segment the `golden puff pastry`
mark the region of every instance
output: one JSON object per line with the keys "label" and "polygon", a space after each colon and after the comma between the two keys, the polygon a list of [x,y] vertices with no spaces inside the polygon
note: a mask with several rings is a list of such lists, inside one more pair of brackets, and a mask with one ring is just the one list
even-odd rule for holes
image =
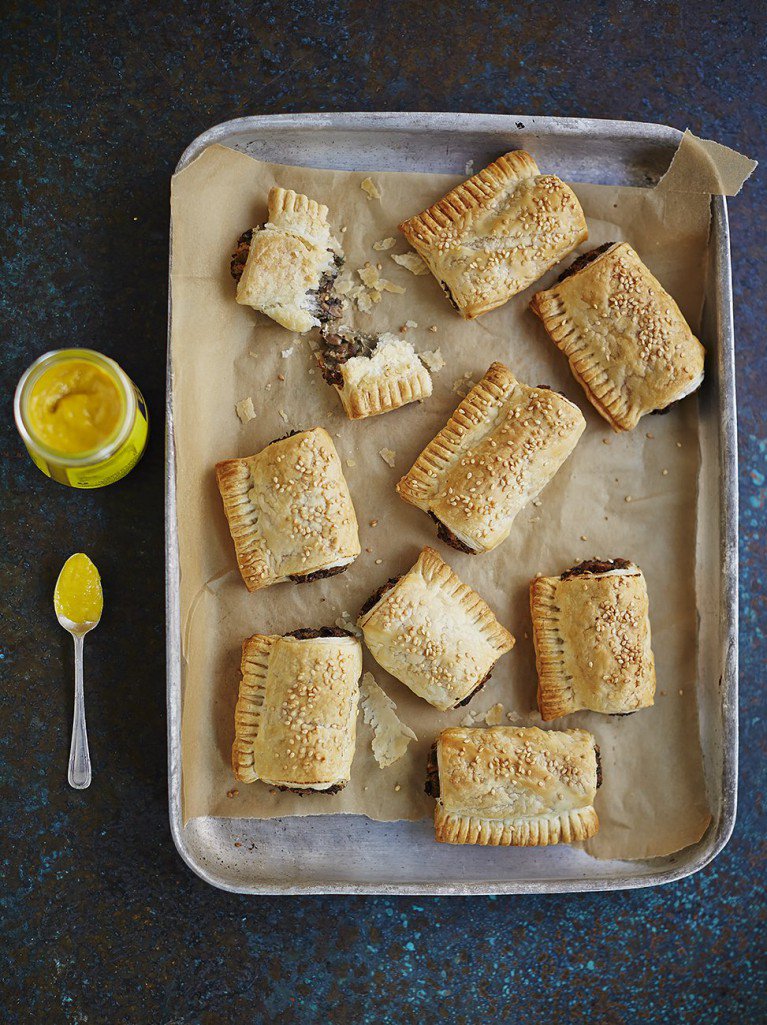
{"label": "golden puff pastry", "polygon": [[326,206],[290,190],[275,187],[270,190],[268,200],[268,220],[266,224],[241,236],[231,264],[232,274],[237,281],[236,301],[266,314],[288,330],[304,333],[334,314],[336,301],[331,297],[331,286],[341,262],[340,244],[332,237]]}
{"label": "golden puff pastry", "polygon": [[498,621],[490,608],[480,596],[460,580],[433,549],[425,547],[412,568],[402,576],[391,580],[372,595],[361,611],[358,623],[371,654],[382,667],[440,711],[466,704],[488,679],[497,660],[514,646],[514,638]]}
{"label": "golden puff pastry", "polygon": [[338,455],[331,438],[323,428],[314,428],[273,442],[254,456],[223,461],[216,465],[217,479],[241,574],[249,591],[285,581],[304,582],[342,572],[361,553],[357,520]]}
{"label": "golden puff pastry", "polygon": [[349,781],[355,743],[362,658],[361,643],[343,630],[325,628],[318,630],[300,630],[284,636],[255,635],[243,642],[240,690],[235,712],[235,739],[232,750],[232,762],[235,778],[244,783],[260,781],[288,790],[337,792]]}
{"label": "golden puff pastry", "polygon": [[427,770],[426,792],[437,799],[434,818],[436,840],[443,843],[500,846],[536,846],[583,841],[595,835],[600,825],[593,804],[601,779],[598,750],[593,736],[584,730],[544,731],[538,728],[493,727],[489,728],[457,728],[443,730],[432,749]]}
{"label": "golden puff pastry", "polygon": [[508,537],[515,515],[545,487],[570,455],[586,425],[578,406],[546,387],[532,388],[518,381],[507,367],[497,361],[462,401],[447,424],[429,444],[397,486],[398,493],[406,501],[427,512],[438,523],[438,536],[453,547],[471,554],[492,550]]}
{"label": "golden puff pastry", "polygon": [[609,714],[626,714],[653,704],[656,682],[648,609],[649,605],[645,578],[637,565],[622,559],[585,561],[557,577],[539,577],[530,582],[530,599],[539,686],[538,702],[542,718],[548,721],[582,709]]}
{"label": "golden puff pastry", "polygon": [[703,381],[705,350],[688,325],[675,302],[627,243],[608,243],[578,258],[551,289],[535,293],[530,305],[559,349],[567,356],[572,373],[581,384],[592,404],[616,431],[632,430],[644,414],[663,409],[695,391]]}
{"label": "golden puff pastry", "polygon": [[395,334],[368,335],[349,331],[341,333],[329,332],[324,335],[322,345],[316,354],[323,377],[336,388],[348,418],[354,420],[380,414],[400,407],[408,403],[429,397],[432,392],[431,376],[410,342]]}
{"label": "golden puff pastry", "polygon": [[398,226],[428,266],[456,310],[468,320],[498,307],[536,281],[588,237],[585,216],[572,190],[556,176],[541,174],[532,155],[520,150],[509,152],[455,188],[432,207]]}

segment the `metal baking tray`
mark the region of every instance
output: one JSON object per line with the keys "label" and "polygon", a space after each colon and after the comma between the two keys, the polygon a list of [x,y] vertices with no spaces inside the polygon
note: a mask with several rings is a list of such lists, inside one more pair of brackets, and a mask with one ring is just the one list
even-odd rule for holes
{"label": "metal baking tray", "polygon": [[[225,890],[258,894],[404,894],[467,895],[614,890],[673,882],[699,870],[717,856],[731,835],[736,813],[737,743],[737,448],[731,277],[727,208],[724,198],[713,196],[706,298],[701,331],[709,352],[706,389],[701,393],[700,422],[701,462],[698,527],[699,697],[700,734],[712,821],[700,842],[672,856],[640,861],[599,861],[569,846],[539,849],[481,849],[435,845],[431,822],[373,822],[362,816],[322,816],[266,820],[199,817],[183,825],[181,787],[181,718],[183,693],[172,384],[175,375],[169,345],[167,373],[166,570],[168,753],[170,828],[176,846],[185,863],[205,881]],[[334,113],[245,117],[219,124],[196,138],[182,155],[176,170],[182,170],[210,144],[220,143],[266,161],[333,169],[417,171],[463,173],[469,159],[479,168],[508,148],[528,148],[546,169],[568,180],[651,187],[664,174],[682,133],[664,125],[602,120],[453,113]]]}

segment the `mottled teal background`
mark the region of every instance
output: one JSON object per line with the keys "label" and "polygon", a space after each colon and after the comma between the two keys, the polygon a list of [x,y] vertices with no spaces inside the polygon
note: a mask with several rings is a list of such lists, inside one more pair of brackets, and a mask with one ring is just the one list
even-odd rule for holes
{"label": "mottled teal background", "polygon": [[[254,899],[218,893],[190,874],[174,851],[167,825],[163,592],[163,417],[169,176],[185,144],[215,122],[245,114],[327,110],[452,110],[620,118],[664,122],[765,157],[765,5],[761,3],[400,2],[133,4],[116,3],[5,3],[2,50],[3,233],[2,341],[3,407],[0,699],[0,856],[3,867],[0,993],[2,1023],[135,1023],[201,1025],[236,1022],[424,1023],[428,1022],[755,1023],[767,1021],[765,986],[764,632],[765,506],[765,208],[762,170],[731,204],[741,455],[741,779],[739,816],[733,839],[713,865],[681,883],[655,890],[589,896],[494,899]],[[11,426],[11,390],[24,368],[39,352],[74,342],[115,355],[144,390],[156,428],[147,458],[124,483],[101,492],[77,494],[49,483],[30,465]],[[52,615],[51,590],[64,557],[84,547],[102,570],[107,597],[104,621],[87,645],[88,712],[95,778],[87,793],[65,785],[71,710],[70,648]]]}

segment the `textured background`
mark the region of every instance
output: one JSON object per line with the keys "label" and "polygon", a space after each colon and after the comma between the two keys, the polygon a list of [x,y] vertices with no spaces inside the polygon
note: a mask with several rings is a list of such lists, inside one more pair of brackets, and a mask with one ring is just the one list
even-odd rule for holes
{"label": "textured background", "polygon": [[[714,864],[688,880],[663,889],[591,896],[496,899],[250,899],[216,892],[189,873],[172,848],[166,813],[162,509],[162,447],[169,175],[186,143],[212,123],[245,114],[321,110],[456,110],[620,118],[666,122],[765,158],[765,6],[757,3],[416,3],[380,2],[134,5],[114,3],[4,4],[2,116],[3,312],[2,609],[0,717],[0,857],[2,865],[0,952],[10,959],[0,978],[2,1022],[216,1024],[230,1021],[400,1023],[432,1020],[623,1023],[767,1021],[765,982],[765,739],[761,719],[767,617],[763,592],[766,458],[764,308],[765,193],[762,170],[730,205],[736,316],[741,468],[741,786],[735,837]],[[148,455],[123,485],[90,494],[50,484],[31,466],[11,426],[12,389],[25,366],[44,350],[76,342],[115,355],[144,391],[156,428]],[[87,642],[88,716],[96,781],[84,794],[65,786],[72,693],[69,639],[57,626],[50,607],[53,584],[63,558],[78,548],[91,552],[104,577],[109,599],[101,627]]]}

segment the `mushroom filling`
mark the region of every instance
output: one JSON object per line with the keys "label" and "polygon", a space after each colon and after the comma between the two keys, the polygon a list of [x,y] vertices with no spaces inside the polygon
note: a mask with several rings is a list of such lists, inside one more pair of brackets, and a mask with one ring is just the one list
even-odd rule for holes
{"label": "mushroom filling", "polygon": [[237,283],[240,280],[247,260],[254,231],[259,230],[261,226],[246,230],[237,240],[235,251],[232,255],[230,265],[230,271],[233,278]]}
{"label": "mushroom filling", "polygon": [[281,785],[275,785],[275,789],[279,791],[293,794],[301,797],[313,794],[325,794],[330,795],[338,793],[348,785],[344,782],[334,784],[324,789],[308,788],[299,788]]}
{"label": "mushroom filling", "polygon": [[315,581],[336,575],[341,573],[348,569],[349,564],[337,566],[333,566],[304,574],[294,574],[287,576],[290,581],[298,583]]}
{"label": "mushroom filling", "polygon": [[577,257],[569,267],[561,273],[557,280],[560,283],[582,270],[594,261],[614,245],[617,244],[613,241],[609,241],[596,248]]}
{"label": "mushroom filling", "polygon": [[565,580],[570,578],[588,574],[600,574],[609,572],[615,570],[629,569],[631,564],[627,559],[620,558],[609,560],[603,560],[593,559],[584,561],[571,568],[560,575],[560,580]]}
{"label": "mushroom filling", "polygon": [[323,332],[322,339],[322,348],[317,351],[316,356],[322,375],[326,382],[339,388],[344,387],[344,380],[340,367],[354,357],[360,356],[370,358],[375,351],[379,340],[378,336],[359,333],[352,333],[344,334],[332,332]]}
{"label": "mushroom filling", "polygon": [[438,538],[448,545],[457,550],[469,554],[478,554],[478,551],[459,539],[431,510],[427,513],[437,525],[437,534]]}
{"label": "mushroom filling", "polygon": [[286,637],[291,637],[300,640],[323,638],[331,638],[351,637],[353,636],[350,632],[338,627],[324,627],[320,628],[301,628],[283,635]]}
{"label": "mushroom filling", "polygon": [[481,690],[484,686],[491,678],[495,663],[494,663],[483,679],[479,682],[465,698],[452,707],[457,708],[455,709],[466,706]]}
{"label": "mushroom filling", "polygon": [[440,795],[440,783],[437,753],[437,742],[435,741],[432,745],[429,752],[426,769],[426,778],[424,790],[427,795],[435,799],[439,799]]}
{"label": "mushroom filling", "polygon": [[393,588],[401,577],[392,577],[374,592],[370,596],[363,605],[360,610],[359,615],[361,617],[371,610],[386,593]]}

